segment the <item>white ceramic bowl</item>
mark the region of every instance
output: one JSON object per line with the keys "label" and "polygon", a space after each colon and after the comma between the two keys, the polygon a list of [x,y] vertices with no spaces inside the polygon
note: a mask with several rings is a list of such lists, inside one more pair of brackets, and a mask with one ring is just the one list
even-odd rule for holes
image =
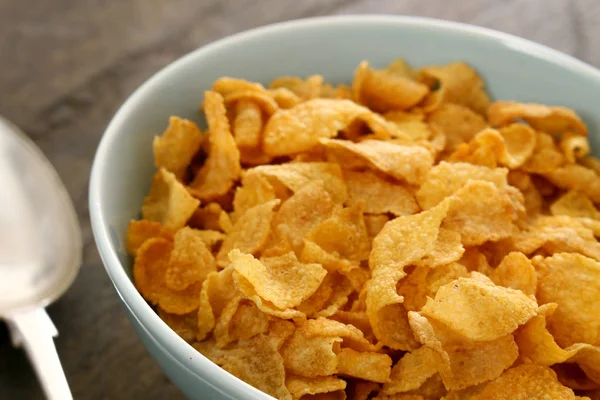
{"label": "white ceramic bowl", "polygon": [[600,71],[564,54],[519,38],[477,27],[421,18],[382,16],[343,16],[292,21],[260,28],[223,39],[201,48],[176,61],[145,82],[121,107],[107,128],[96,155],[90,182],[90,208],[94,234],[101,257],[129,318],[141,340],[169,378],[191,399],[266,399],[270,397],[244,383],[210,362],[168,328],[136,290],[131,280],[131,261],[125,252],[124,239],[128,220],[138,217],[141,203],[154,173],[151,139],[165,129],[170,114],[198,120],[198,106],[202,101],[203,93],[217,77],[230,76],[266,83],[276,76],[322,74],[328,82],[349,82],[357,65],[365,58],[376,68],[402,56],[415,66],[463,60],[474,66],[482,75],[492,96],[497,99],[508,99],[566,106],[575,109],[588,124],[593,145],[598,148],[600,133]]}

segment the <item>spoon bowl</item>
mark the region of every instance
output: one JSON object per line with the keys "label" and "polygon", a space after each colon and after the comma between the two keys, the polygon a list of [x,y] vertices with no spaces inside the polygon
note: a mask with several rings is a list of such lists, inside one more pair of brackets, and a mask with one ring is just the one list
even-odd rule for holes
{"label": "spoon bowl", "polygon": [[72,398],[51,338],[58,333],[43,309],[67,290],[77,275],[81,261],[82,241],[76,213],[65,188],[53,167],[36,145],[12,123],[0,117],[0,208],[0,310],[0,317],[8,322],[14,345],[24,345],[36,369],[48,398],[65,399]]}

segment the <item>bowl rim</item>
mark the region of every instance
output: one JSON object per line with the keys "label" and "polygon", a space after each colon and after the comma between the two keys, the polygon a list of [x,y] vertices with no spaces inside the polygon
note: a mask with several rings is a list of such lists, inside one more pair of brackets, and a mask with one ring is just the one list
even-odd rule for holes
{"label": "bowl rim", "polygon": [[228,391],[233,396],[249,396],[255,399],[271,399],[271,397],[240,380],[214,364],[204,357],[187,357],[192,349],[197,355],[197,351],[167,326],[141,296],[119,260],[116,249],[111,244],[109,231],[108,216],[103,215],[103,198],[100,185],[105,179],[106,166],[110,161],[109,151],[121,133],[123,123],[128,119],[131,110],[135,109],[155,85],[196,59],[207,56],[236,42],[260,39],[261,36],[267,36],[299,28],[304,29],[326,26],[341,27],[351,25],[354,29],[378,24],[401,25],[411,28],[425,28],[458,36],[482,38],[514,48],[523,53],[572,71],[589,79],[600,82],[600,70],[574,57],[533,41],[510,34],[479,26],[425,17],[389,15],[368,14],[315,17],[298,19],[266,25],[227,36],[202,46],[174,60],[147,79],[124,101],[112,118],[104,132],[95,154],[92,166],[89,188],[89,203],[91,222],[94,239],[105,268],[121,300],[144,330],[185,368],[212,386],[218,382],[222,383],[220,390]]}

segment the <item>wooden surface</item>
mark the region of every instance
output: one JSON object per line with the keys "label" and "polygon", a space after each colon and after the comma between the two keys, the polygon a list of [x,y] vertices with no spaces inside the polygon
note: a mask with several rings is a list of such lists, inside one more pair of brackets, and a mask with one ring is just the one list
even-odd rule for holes
{"label": "wooden surface", "polygon": [[[181,395],[160,371],[135,336],[122,311],[97,253],[90,229],[87,198],[88,177],[93,154],[107,122],[126,96],[154,72],[183,54],[218,38],[267,23],[305,17],[333,14],[383,13],[428,16],[481,25],[525,37],[573,55],[600,68],[600,1],[596,0],[304,0],[102,0],[0,0],[0,113],[21,126],[46,153],[62,177],[77,207],[84,235],[84,263],[74,286],[49,311],[61,334],[56,343],[76,399],[181,399]],[[0,399],[39,399],[42,395],[32,370],[22,352],[12,348],[5,327],[0,324]]]}

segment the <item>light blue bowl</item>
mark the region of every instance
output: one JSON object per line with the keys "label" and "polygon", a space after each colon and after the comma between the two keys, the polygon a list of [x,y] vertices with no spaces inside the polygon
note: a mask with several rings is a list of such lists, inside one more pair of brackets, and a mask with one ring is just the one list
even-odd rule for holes
{"label": "light blue bowl", "polygon": [[575,109],[589,126],[593,147],[600,149],[600,71],[569,56],[523,39],[477,27],[421,18],[382,16],[342,16],[293,21],[257,29],[226,38],[199,49],[169,65],[142,85],[121,107],[107,128],[96,155],[90,181],[90,206],[93,231],[101,257],[129,318],[141,340],[169,378],[191,399],[266,399],[270,397],[244,383],[210,362],[168,328],[138,293],[131,280],[131,262],[123,246],[128,220],[137,217],[142,200],[147,192],[154,169],[151,143],[154,135],[163,131],[171,114],[198,120],[198,105],[203,101],[203,92],[220,76],[231,76],[266,83],[276,76],[322,74],[328,82],[350,82],[355,67],[365,58],[374,66],[383,66],[400,56],[416,66],[446,63],[459,60],[466,61],[481,73],[493,98],[566,106]]}

